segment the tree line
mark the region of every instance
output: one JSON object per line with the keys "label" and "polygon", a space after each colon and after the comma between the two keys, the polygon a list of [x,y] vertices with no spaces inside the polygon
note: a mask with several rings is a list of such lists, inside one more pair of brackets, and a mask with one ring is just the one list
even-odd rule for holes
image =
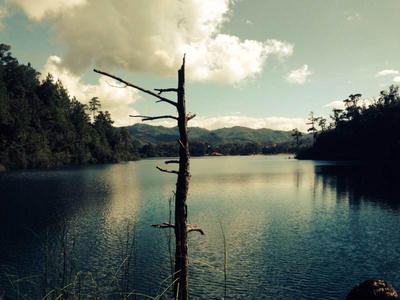
{"label": "tree line", "polygon": [[[113,121],[109,112],[101,110],[101,99],[94,97],[89,101],[87,105],[70,96],[60,81],[56,81],[49,73],[44,80],[40,80],[40,73],[29,64],[20,64],[10,51],[11,47],[0,43],[0,168],[13,169],[38,168],[45,168],[73,164],[102,163],[132,160],[149,157],[177,157],[180,148],[174,143],[144,143],[128,132],[128,128],[117,128],[113,126]],[[213,145],[207,142],[193,141],[191,145],[191,156],[200,156],[216,154],[233,155],[269,154],[287,152],[293,152],[297,149],[294,142],[288,142],[268,145],[256,142],[233,142]]]}
{"label": "tree line", "polygon": [[[310,148],[302,149],[297,153],[298,158],[326,159],[341,160],[372,160],[400,162],[400,130],[400,104],[399,87],[392,85],[386,90],[380,92],[380,95],[369,103],[362,102],[361,93],[353,94],[344,100],[344,109],[333,109],[329,126],[326,120],[322,118],[317,118],[311,113],[308,124],[311,125],[309,130],[314,136],[314,142]],[[325,121],[321,123],[321,119]]]}
{"label": "tree line", "polygon": [[[214,145],[209,143],[195,141],[190,143],[190,150],[191,156],[225,155],[247,155],[266,154],[289,153],[294,153],[296,150],[296,144],[290,141],[282,143],[268,145],[264,145],[260,143],[251,142],[241,143],[229,143]],[[174,143],[165,143],[153,144],[149,143],[140,146],[139,151],[140,157],[146,158],[147,157],[175,157],[178,153],[178,146]]]}
{"label": "tree line", "polygon": [[10,53],[10,46],[0,43],[0,165],[8,169],[37,168],[44,168],[72,164],[97,163],[115,162],[123,160],[131,160],[139,158],[137,142],[131,137],[126,129],[115,128],[109,112],[100,110],[101,106],[99,98],[92,98],[88,105],[83,104],[75,98],[70,96],[60,81],[55,81],[50,74],[43,80],[39,79],[40,74],[29,64],[22,64]]}

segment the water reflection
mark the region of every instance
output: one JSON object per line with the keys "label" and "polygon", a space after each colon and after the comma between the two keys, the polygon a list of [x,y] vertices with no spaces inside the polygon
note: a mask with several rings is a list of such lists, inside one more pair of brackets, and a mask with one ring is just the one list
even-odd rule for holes
{"label": "water reflection", "polygon": [[[190,223],[202,227],[206,233],[205,237],[191,232],[189,242],[191,295],[196,299],[217,299],[224,294],[223,256],[224,252],[220,223],[226,235],[228,258],[228,296],[234,299],[341,299],[353,285],[369,277],[382,277],[396,285],[400,283],[399,255],[400,240],[396,239],[399,220],[399,202],[395,192],[398,181],[393,177],[385,178],[383,173],[350,165],[338,165],[338,163],[288,160],[286,156],[256,156],[252,157],[214,157],[192,158],[192,175],[188,201]],[[170,275],[170,264],[167,231],[154,229],[148,225],[169,220],[168,200],[175,185],[175,176],[158,172],[155,167],[161,160],[143,160],[138,162],[110,165],[70,168],[47,171],[31,171],[0,174],[0,237],[0,269],[6,265],[21,276],[40,273],[41,249],[47,231],[56,240],[62,230],[56,225],[66,221],[70,226],[77,252],[76,269],[92,272],[107,292],[113,291],[110,281],[124,259],[123,245],[129,224],[134,226],[136,239],[135,262],[132,266],[132,285],[141,292],[155,296],[162,281]],[[5,284],[0,271],[0,291]]]}
{"label": "water reflection", "polygon": [[139,213],[140,205],[140,200],[142,196],[141,186],[138,182],[138,176],[140,176],[137,171],[135,164],[125,164],[123,165],[116,165],[111,167],[107,173],[106,182],[110,189],[109,199],[105,214],[110,227],[111,226],[115,226],[122,221],[128,218],[132,219],[136,219],[136,217]]}
{"label": "water reflection", "polygon": [[358,164],[343,165],[324,165],[315,167],[316,180],[316,184],[322,184],[325,192],[333,190],[336,191],[338,201],[348,200],[350,205],[355,208],[359,207],[364,201],[368,201],[385,208],[389,208],[398,211],[400,207],[400,199],[398,196],[398,187],[400,183],[400,174],[393,172],[387,168],[375,166],[367,166]]}
{"label": "water reflection", "polygon": [[[83,207],[88,207],[99,204],[94,199],[100,195],[107,195],[108,191],[107,187],[102,181],[92,177],[89,169],[84,172],[74,172],[74,168],[68,169],[45,171],[30,171],[1,174],[1,178],[0,193],[2,197],[0,213],[0,237],[17,238],[21,235],[30,235],[32,232],[39,233],[49,226],[53,225],[60,219],[67,218]],[[97,189],[87,189],[95,181],[97,181],[96,185]],[[97,167],[93,173],[106,167]]]}

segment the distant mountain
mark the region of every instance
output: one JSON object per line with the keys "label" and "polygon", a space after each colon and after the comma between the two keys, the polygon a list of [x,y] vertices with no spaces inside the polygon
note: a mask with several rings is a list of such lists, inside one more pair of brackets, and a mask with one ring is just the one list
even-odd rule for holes
{"label": "distant mountain", "polygon": [[[195,127],[189,127],[189,137],[191,142],[200,142],[217,145],[232,143],[244,144],[245,143],[256,143],[264,145],[269,145],[287,142],[293,140],[291,131],[281,131],[269,129],[254,129],[236,126],[231,128],[224,128],[215,130],[211,130]],[[177,127],[169,128],[161,126],[153,126],[146,124],[135,124],[135,125],[127,127],[129,133],[135,138],[144,143],[154,144],[175,142],[178,137],[178,132]]]}
{"label": "distant mountain", "polygon": [[293,133],[290,131],[281,131],[263,128],[261,129],[253,129],[245,127],[236,126],[231,128],[225,128],[214,130],[213,133],[222,139],[224,143],[240,143],[255,142],[261,144],[268,145],[286,142],[293,139],[291,135]]}

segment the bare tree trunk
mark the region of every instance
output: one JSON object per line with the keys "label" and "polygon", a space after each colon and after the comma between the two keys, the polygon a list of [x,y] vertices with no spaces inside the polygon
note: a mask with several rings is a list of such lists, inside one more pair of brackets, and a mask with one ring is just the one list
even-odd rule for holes
{"label": "bare tree trunk", "polygon": [[187,241],[187,206],[186,202],[190,176],[189,171],[189,146],[187,132],[187,118],[185,104],[185,57],[182,66],[178,73],[178,95],[177,100],[178,120],[179,136],[180,134],[179,145],[179,168],[176,186],[175,201],[175,232],[176,242],[175,265],[175,280],[174,291],[179,300],[183,300],[188,299],[188,265],[187,256],[188,252]]}
{"label": "bare tree trunk", "polygon": [[[155,89],[158,94],[128,82],[113,75],[97,70],[93,70],[96,72],[114,79],[122,83],[127,86],[140,90],[159,99],[157,102],[163,102],[175,106],[178,113],[178,117],[169,115],[155,116],[148,116],[136,115],[130,117],[140,117],[144,121],[148,121],[160,119],[172,119],[176,120],[178,124],[179,134],[178,145],[179,143],[179,160],[171,160],[164,162],[167,164],[179,164],[179,170],[167,170],[156,166],[160,171],[177,175],[177,179],[175,197],[175,224],[165,223],[151,225],[160,228],[174,228],[176,241],[175,260],[174,287],[174,295],[177,300],[186,300],[189,298],[188,287],[188,253],[187,238],[188,232],[195,231],[204,234],[203,230],[196,226],[187,225],[187,205],[186,203],[190,177],[189,168],[189,158],[190,160],[187,126],[188,121],[196,116],[186,114],[185,99],[185,58],[184,56],[182,65],[178,72],[178,88],[160,89]],[[160,95],[165,92],[177,92],[177,98],[176,102]]]}

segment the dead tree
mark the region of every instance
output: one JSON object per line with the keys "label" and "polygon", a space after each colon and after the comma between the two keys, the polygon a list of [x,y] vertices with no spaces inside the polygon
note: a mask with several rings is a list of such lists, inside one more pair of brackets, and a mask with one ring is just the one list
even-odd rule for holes
{"label": "dead tree", "polygon": [[[161,119],[172,119],[177,121],[179,132],[179,138],[177,141],[179,145],[179,160],[171,160],[164,162],[167,164],[178,164],[178,170],[170,170],[162,168],[158,166],[156,168],[160,171],[177,175],[177,179],[175,195],[175,224],[164,223],[151,225],[160,228],[174,228],[176,241],[175,258],[174,289],[175,299],[184,300],[188,299],[188,255],[187,236],[188,232],[195,231],[205,234],[202,229],[187,224],[187,205],[186,203],[190,177],[189,168],[189,162],[190,158],[187,125],[188,121],[195,117],[195,115],[190,115],[186,113],[185,100],[185,58],[184,56],[182,65],[178,72],[178,88],[155,89],[158,93],[147,90],[108,73],[95,69],[94,72],[107,76],[121,83],[126,87],[131,87],[151,95],[159,100],[155,102],[164,102],[176,107],[178,116],[167,115],[155,116],[151,116],[135,115],[130,117],[137,117],[142,118],[142,121],[147,121]],[[171,100],[162,96],[162,94],[167,92],[172,92],[177,93],[177,101]]]}

